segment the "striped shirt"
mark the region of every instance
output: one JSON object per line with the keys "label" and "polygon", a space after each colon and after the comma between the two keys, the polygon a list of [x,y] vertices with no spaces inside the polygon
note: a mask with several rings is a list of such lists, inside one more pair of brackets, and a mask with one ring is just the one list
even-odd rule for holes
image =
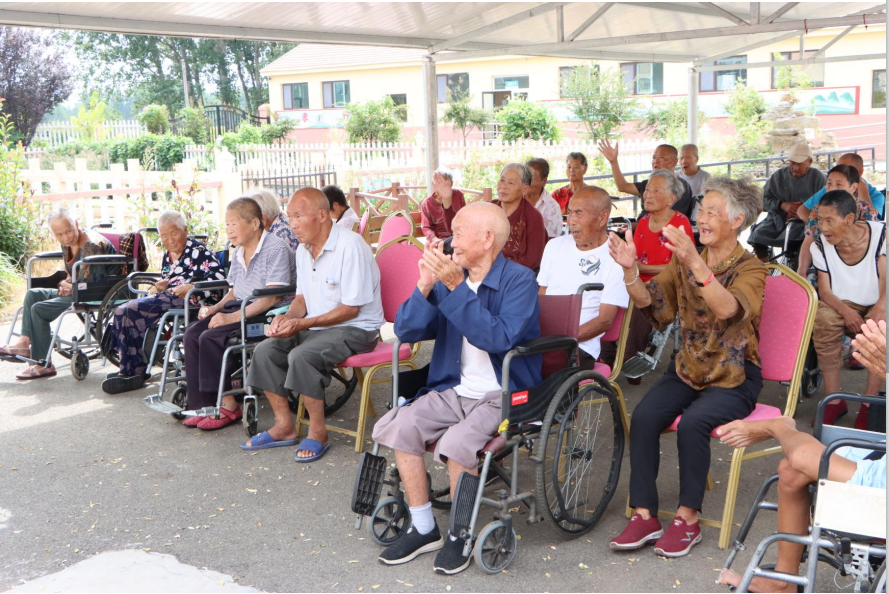
{"label": "striped shirt", "polygon": [[228,283],[233,288],[235,299],[242,300],[251,296],[254,290],[280,286],[286,286],[294,283],[295,273],[294,253],[286,243],[281,239],[264,231],[261,237],[254,254],[246,268],[244,262],[243,247],[238,247],[234,253],[228,278]]}

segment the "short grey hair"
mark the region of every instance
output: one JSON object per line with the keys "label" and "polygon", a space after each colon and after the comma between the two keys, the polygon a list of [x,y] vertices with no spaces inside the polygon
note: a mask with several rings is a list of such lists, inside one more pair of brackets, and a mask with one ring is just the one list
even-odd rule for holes
{"label": "short grey hair", "polygon": [[440,175],[452,183],[454,182],[453,174],[449,169],[441,167],[435,170],[434,174],[438,174]]}
{"label": "short grey hair", "polygon": [[73,227],[77,225],[77,221],[70,209],[64,207],[60,207],[52,211],[48,216],[47,222],[51,223],[56,220],[60,219],[64,219],[69,221]]}
{"label": "short grey hair", "polygon": [[696,144],[688,143],[683,145],[680,148],[680,153],[685,150],[689,150],[693,151],[695,156],[699,156],[699,152],[698,148]]}
{"label": "short grey hair", "polygon": [[170,224],[175,226],[184,231],[187,231],[187,225],[185,217],[182,213],[177,211],[167,210],[160,214],[157,220],[157,227]]}
{"label": "short grey hair", "polygon": [[281,214],[280,200],[277,194],[272,190],[264,188],[253,188],[250,193],[245,196],[252,199],[258,203],[262,212],[263,217],[273,220]]}
{"label": "short grey hair", "polygon": [[683,194],[685,190],[683,183],[677,175],[671,171],[667,170],[656,170],[649,176],[649,184],[652,179],[663,178],[665,181],[665,188],[667,192],[673,195],[675,199],[679,199]]}
{"label": "short grey hair", "polygon": [[500,178],[507,172],[513,170],[517,171],[519,174],[523,185],[531,185],[533,178],[533,173],[529,167],[523,163],[509,163],[501,169]]}
{"label": "short grey hair", "polygon": [[716,176],[706,181],[703,187],[704,193],[711,192],[716,192],[725,198],[727,213],[730,221],[739,216],[744,216],[744,222],[736,231],[736,236],[755,223],[763,209],[763,191],[750,179],[732,179],[726,176]]}

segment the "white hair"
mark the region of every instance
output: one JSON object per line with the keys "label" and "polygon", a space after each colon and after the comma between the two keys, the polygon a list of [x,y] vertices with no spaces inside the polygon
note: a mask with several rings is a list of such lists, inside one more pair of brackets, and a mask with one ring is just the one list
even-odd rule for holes
{"label": "white hair", "polygon": [[443,167],[439,167],[434,173],[440,175],[450,182],[454,181],[452,172],[448,169]]}
{"label": "white hair", "polygon": [[703,187],[703,192],[715,192],[723,196],[726,202],[726,210],[730,221],[739,216],[744,216],[744,222],[736,231],[737,236],[757,220],[763,208],[763,191],[750,179],[732,179],[726,176],[715,176],[706,181]]}
{"label": "white hair", "polygon": [[272,190],[264,188],[254,188],[245,196],[252,199],[258,203],[262,212],[263,217],[273,220],[281,214],[280,200],[277,194]]}
{"label": "white hair", "polygon": [[518,172],[523,185],[531,185],[533,178],[533,173],[527,165],[523,163],[508,163],[501,169],[500,178],[507,172],[513,170]]}
{"label": "white hair", "polygon": [[157,228],[169,224],[174,225],[183,231],[187,231],[187,225],[185,217],[182,213],[177,211],[167,210],[160,214],[157,220]]}
{"label": "white hair", "polygon": [[68,208],[61,207],[52,211],[48,216],[47,222],[51,224],[54,221],[60,219],[64,219],[70,222],[73,227],[77,225],[76,219],[72,213]]}

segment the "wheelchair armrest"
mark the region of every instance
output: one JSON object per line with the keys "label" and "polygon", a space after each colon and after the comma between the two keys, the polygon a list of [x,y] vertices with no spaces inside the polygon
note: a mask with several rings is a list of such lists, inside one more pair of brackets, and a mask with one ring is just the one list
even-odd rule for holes
{"label": "wheelchair armrest", "polygon": [[587,283],[580,286],[578,290],[578,295],[588,291],[603,291],[605,286],[601,283]]}
{"label": "wheelchair armrest", "polygon": [[159,231],[157,227],[145,227],[137,229],[136,233],[150,233],[159,234]]}
{"label": "wheelchair armrest", "polygon": [[839,439],[826,446],[821,456],[819,464],[818,480],[828,479],[828,474],[831,455],[835,453],[839,448],[847,446],[857,448],[871,450],[875,452],[886,452],[886,443],[859,439]]}
{"label": "wheelchair armrest", "polygon": [[127,278],[132,281],[135,280],[151,280],[155,281],[162,280],[162,273],[155,273],[136,271],[137,272],[130,273]]}
{"label": "wheelchair armrest", "polygon": [[577,348],[578,342],[576,338],[565,336],[545,336],[517,345],[514,350],[517,355],[522,356],[534,355],[557,350],[567,350]]}
{"label": "wheelchair armrest", "polygon": [[230,286],[227,280],[213,280],[211,281],[201,281],[193,284],[193,291],[203,291],[216,289],[229,288]]}
{"label": "wheelchair armrest", "polygon": [[51,252],[44,252],[36,254],[29,259],[33,260],[59,260],[63,259],[64,255],[62,251],[53,251]]}
{"label": "wheelchair armrest", "polygon": [[133,258],[117,254],[118,255],[104,255],[88,256],[80,260],[83,264],[94,265],[112,265],[127,264],[131,262]]}
{"label": "wheelchair armrest", "polygon": [[863,395],[854,393],[842,392],[836,392],[825,397],[818,405],[815,419],[813,436],[821,442],[822,436],[824,415],[826,408],[830,403],[841,400],[866,404],[886,404],[886,398],[877,396]]}
{"label": "wheelchair armrest", "polygon": [[254,290],[252,294],[253,297],[260,297],[289,296],[295,294],[296,286],[294,285],[286,285],[288,286],[274,287]]}

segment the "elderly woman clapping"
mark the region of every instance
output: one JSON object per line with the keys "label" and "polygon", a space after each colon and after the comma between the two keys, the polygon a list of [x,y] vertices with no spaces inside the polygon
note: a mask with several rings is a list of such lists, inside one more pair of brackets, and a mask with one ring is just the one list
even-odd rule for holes
{"label": "elderly woman clapping", "polygon": [[102,390],[110,395],[138,389],[145,385],[147,362],[143,347],[145,333],[167,310],[185,308],[184,298],[195,282],[214,280],[224,280],[224,274],[215,254],[204,244],[188,237],[186,221],[181,213],[167,210],[158,217],[157,227],[165,252],[162,260],[161,279],[154,286],[151,295],[136,299],[118,307],[114,314],[112,336],[119,355],[119,372],[112,373],[102,384]]}
{"label": "elderly woman clapping", "polygon": [[[701,508],[710,461],[710,432],[717,426],[745,417],[753,411],[762,385],[761,363],[758,348],[758,333],[767,269],[738,242],[738,235],[759,217],[762,207],[762,192],[748,182],[721,177],[708,180],[698,219],[700,242],[706,247],[700,255],[686,232],[668,223],[662,231],[673,258],[663,271],[644,283],[637,261],[637,251],[631,229],[623,240],[612,233],[609,245],[610,254],[624,269],[624,280],[634,305],[659,329],[671,323],[678,314],[681,331],[681,347],[662,378],[651,388],[632,414],[630,437],[630,504],[636,512],[622,533],[610,542],[613,549],[634,549],[656,540],[655,553],[670,557],[683,556],[702,539],[697,516]],[[660,454],[659,436],[681,415],[678,431],[680,492],[678,513],[665,532],[657,518],[658,506],[657,480]]]}

